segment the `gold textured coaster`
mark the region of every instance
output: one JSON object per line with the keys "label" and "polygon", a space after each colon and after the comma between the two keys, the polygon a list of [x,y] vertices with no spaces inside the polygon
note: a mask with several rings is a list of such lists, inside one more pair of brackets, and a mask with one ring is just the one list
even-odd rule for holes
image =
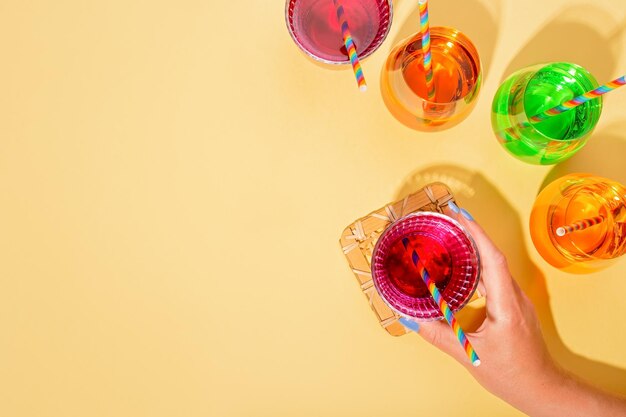
{"label": "gold textured coaster", "polygon": [[354,273],[360,286],[382,327],[390,334],[394,336],[400,336],[407,333],[406,328],[398,322],[399,315],[389,308],[382,299],[375,288],[371,273],[371,258],[374,247],[382,232],[394,222],[408,214],[420,211],[430,211],[443,213],[443,208],[454,198],[447,186],[441,183],[432,183],[403,199],[387,205],[357,220],[344,229],[339,241],[350,267]]}

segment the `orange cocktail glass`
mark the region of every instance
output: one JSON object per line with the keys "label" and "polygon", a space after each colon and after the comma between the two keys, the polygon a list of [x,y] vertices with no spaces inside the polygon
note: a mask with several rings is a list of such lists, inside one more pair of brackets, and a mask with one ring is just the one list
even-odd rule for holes
{"label": "orange cocktail glass", "polygon": [[[543,258],[554,266],[568,272],[577,273],[591,272],[607,266],[609,261],[617,258],[626,253],[626,187],[615,181],[587,174],[570,174],[554,181],[541,191],[534,204],[530,220],[530,231],[534,245]],[[574,230],[568,233],[558,232],[559,228],[595,218],[583,230]]]}
{"label": "orange cocktail glass", "polygon": [[392,50],[381,73],[381,91],[385,104],[394,117],[410,128],[423,131],[435,131],[452,127],[467,117],[474,106],[481,86],[482,78],[481,64],[477,50],[468,37],[454,28],[442,27],[431,27],[430,32],[433,77],[435,96],[429,100],[423,64],[422,35],[418,33],[404,40]]}

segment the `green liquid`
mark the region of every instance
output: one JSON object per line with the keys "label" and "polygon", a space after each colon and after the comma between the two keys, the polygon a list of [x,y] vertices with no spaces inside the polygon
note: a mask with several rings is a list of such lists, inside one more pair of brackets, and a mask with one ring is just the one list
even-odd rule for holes
{"label": "green liquid", "polygon": [[[524,106],[528,118],[557,106],[587,92],[584,84],[578,81],[579,76],[571,75],[579,73],[575,67],[565,68],[561,65],[548,65],[540,70],[529,82],[524,95]],[[594,99],[577,107],[534,124],[536,129],[550,138],[562,140],[576,138],[586,133],[593,127],[590,122],[589,112],[594,105]]]}
{"label": "green liquid", "polygon": [[502,145],[510,154],[523,161],[535,164],[554,164],[569,158],[583,146],[599,119],[602,105],[601,98],[594,99],[574,108],[536,123],[529,124],[530,118],[596,88],[598,84],[590,73],[580,66],[569,63],[558,62],[545,65],[539,65],[522,69],[513,74],[504,81],[496,93],[492,106],[492,127]]}

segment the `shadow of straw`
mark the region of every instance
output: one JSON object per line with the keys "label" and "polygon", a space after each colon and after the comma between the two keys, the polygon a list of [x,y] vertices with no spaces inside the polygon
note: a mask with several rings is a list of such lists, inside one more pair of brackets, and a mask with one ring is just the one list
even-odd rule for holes
{"label": "shadow of straw", "polygon": [[[430,26],[446,26],[455,28],[464,33],[473,42],[477,49],[481,60],[484,78],[486,79],[491,65],[499,30],[499,25],[502,9],[500,0],[485,1],[481,0],[465,0],[461,2],[454,0],[438,0],[429,2],[429,14]],[[391,44],[392,48],[401,41],[419,32],[420,27],[417,1],[414,1],[414,7],[410,14],[401,24]],[[396,0],[393,7],[399,7],[401,1]]]}
{"label": "shadow of straw", "polygon": [[[555,361],[570,372],[586,380],[594,383],[601,388],[622,395],[626,395],[626,370],[584,357],[573,352],[565,345],[558,333],[551,309],[545,278],[542,273],[531,260],[526,250],[521,219],[515,210],[493,185],[480,174],[454,165],[439,165],[416,171],[407,177],[397,192],[394,200],[398,200],[432,182],[441,182],[448,185],[460,206],[465,208],[474,215],[497,246],[506,254],[511,272],[519,284],[535,305],[541,324],[546,344]],[[493,213],[502,213],[499,216]]]}
{"label": "shadow of straw", "polygon": [[626,27],[626,22],[617,23],[608,12],[593,5],[582,4],[568,8],[560,13],[557,17],[549,22],[535,34],[512,60],[503,74],[502,81],[517,70],[526,66],[542,63],[562,61],[574,63],[582,66],[592,73],[600,84],[607,82],[620,75],[615,73],[617,64],[624,48],[623,34]]}

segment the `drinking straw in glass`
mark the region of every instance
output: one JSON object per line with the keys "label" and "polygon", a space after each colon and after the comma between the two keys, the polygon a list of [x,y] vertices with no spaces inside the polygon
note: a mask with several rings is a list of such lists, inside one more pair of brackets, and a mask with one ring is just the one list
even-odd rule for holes
{"label": "drinking straw in glass", "polygon": [[424,72],[426,80],[428,100],[433,100],[435,93],[433,75],[431,54],[430,41],[429,16],[428,11],[428,0],[419,0],[418,2],[420,17],[420,28],[422,43],[423,62]]}
{"label": "drinking straw in glass", "polygon": [[[413,263],[436,303],[439,307],[447,322],[448,322],[471,362],[473,366],[478,367],[481,362],[473,347],[460,326],[457,321],[447,303],[436,286],[435,282],[429,275],[425,267],[421,261],[416,251],[412,249],[411,254],[411,258]],[[407,251],[410,242],[408,238],[403,238],[402,241],[405,248]]]}
{"label": "drinking straw in glass", "polygon": [[616,89],[626,84],[626,75],[609,82],[593,90],[572,99],[561,104],[529,118],[530,122],[539,122],[546,119],[551,116],[557,115],[574,108],[586,102]]}
{"label": "drinking straw in glass", "polygon": [[360,62],[357,54],[355,45],[353,41],[345,15],[344,9],[339,0],[333,0],[335,5],[338,19],[343,39],[355,76],[358,86],[361,91],[366,91],[367,87]]}
{"label": "drinking straw in glass", "polygon": [[576,231],[584,230],[588,228],[602,223],[606,219],[602,216],[596,216],[591,218],[582,220],[568,225],[557,228],[555,232],[557,236],[561,237],[569,233]]}

